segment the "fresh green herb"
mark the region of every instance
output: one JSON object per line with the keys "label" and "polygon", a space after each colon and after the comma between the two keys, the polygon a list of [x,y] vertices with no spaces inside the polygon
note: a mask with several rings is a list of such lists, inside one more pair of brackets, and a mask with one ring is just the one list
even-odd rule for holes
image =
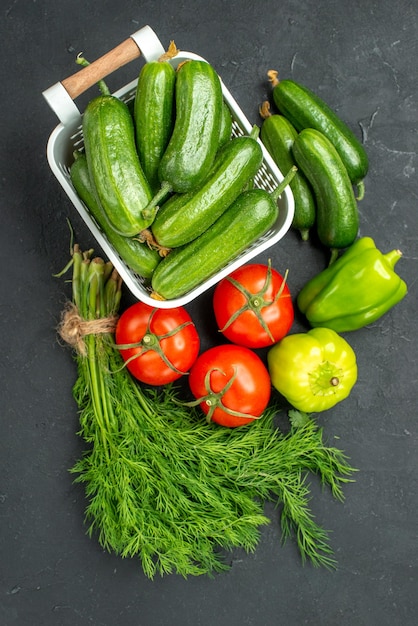
{"label": "fresh green herb", "polygon": [[310,419],[285,434],[275,427],[276,407],[270,406],[263,417],[247,427],[229,429],[206,423],[199,410],[182,405],[178,390],[169,385],[160,389],[143,387],[131,377],[114,345],[113,333],[121,295],[121,279],[111,265],[74,246],[70,263],[72,267],[72,303],[65,311],[60,328],[61,337],[73,347],[78,373],[73,394],[80,410],[80,434],[88,445],[85,453],[72,469],[76,481],[84,484],[87,498],[86,519],[89,534],[96,536],[102,547],[124,557],[138,557],[144,572],[149,578],[173,572],[184,576],[214,573],[228,568],[224,551],[236,548],[254,551],[260,539],[260,528],[270,522],[264,511],[265,502],[270,501],[280,505],[283,539],[294,535],[303,560],[330,567],[335,565],[327,534],[316,522],[309,508],[308,473],[316,473],[337,499],[343,500],[342,487],[354,472],[341,450],[325,446],[321,429]]}
{"label": "fresh green herb", "polygon": [[288,414],[289,420],[293,428],[304,426],[310,419],[310,415],[308,413],[300,411],[296,409],[289,409]]}

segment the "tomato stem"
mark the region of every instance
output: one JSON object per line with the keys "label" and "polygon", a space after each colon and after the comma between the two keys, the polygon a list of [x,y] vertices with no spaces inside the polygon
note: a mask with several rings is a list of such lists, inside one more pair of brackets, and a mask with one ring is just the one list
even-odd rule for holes
{"label": "tomato stem", "polygon": [[191,407],[205,404],[209,407],[209,411],[206,416],[207,423],[211,423],[214,412],[217,408],[221,408],[226,413],[232,416],[253,420],[260,419],[261,416],[256,416],[231,409],[223,403],[223,397],[233,384],[237,376],[237,370],[234,366],[234,372],[230,379],[226,383],[224,387],[218,392],[213,391],[211,384],[211,376],[213,372],[220,372],[222,375],[227,376],[225,372],[218,368],[209,369],[206,373],[204,381],[204,386],[207,394],[193,401],[184,403],[187,406]]}
{"label": "tomato stem", "polygon": [[175,372],[181,375],[184,375],[188,373],[179,369],[169,360],[161,346],[161,342],[162,340],[173,336],[192,323],[191,321],[187,321],[179,325],[166,333],[158,335],[151,330],[152,321],[158,309],[154,308],[151,313],[148,322],[146,331],[141,340],[137,342],[126,344],[114,344],[114,347],[120,351],[130,349],[142,348],[139,351],[126,360],[124,366],[130,363],[137,358],[141,356],[147,351],[152,350],[156,352],[167,366]]}
{"label": "tomato stem", "polygon": [[142,343],[146,345],[148,347],[152,346],[155,344],[156,336],[150,333],[146,333],[143,338],[142,341]]}
{"label": "tomato stem", "polygon": [[264,331],[272,342],[276,341],[262,315],[262,310],[266,307],[270,306],[279,300],[283,293],[287,282],[288,270],[286,272],[277,294],[272,300],[268,300],[264,297],[271,285],[272,279],[272,274],[271,259],[268,260],[266,278],[263,286],[258,292],[254,294],[231,276],[225,277],[235,288],[239,290],[246,299],[243,305],[234,312],[220,331],[223,332],[234,322],[238,319],[238,317],[246,311],[251,311],[256,315],[257,319]]}

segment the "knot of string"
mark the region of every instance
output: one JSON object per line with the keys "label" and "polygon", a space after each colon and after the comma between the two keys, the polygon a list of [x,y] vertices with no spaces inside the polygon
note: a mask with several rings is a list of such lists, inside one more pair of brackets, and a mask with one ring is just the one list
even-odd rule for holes
{"label": "knot of string", "polygon": [[88,320],[81,317],[75,304],[70,302],[66,306],[63,310],[58,328],[58,333],[61,338],[81,355],[85,356],[87,351],[84,339],[85,335],[98,334],[113,333],[116,327],[118,316],[112,316]]}

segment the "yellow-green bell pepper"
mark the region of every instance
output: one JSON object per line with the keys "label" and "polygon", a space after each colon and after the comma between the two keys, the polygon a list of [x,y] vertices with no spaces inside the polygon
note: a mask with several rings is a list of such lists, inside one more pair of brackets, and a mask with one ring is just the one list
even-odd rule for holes
{"label": "yellow-green bell pepper", "polygon": [[300,292],[297,299],[298,306],[312,327],[327,327],[339,332],[352,331],[363,327],[375,321],[407,295],[407,284],[394,272],[394,266],[403,254],[398,249],[384,254],[379,251],[370,237],[359,238],[343,255],[307,283]]}
{"label": "yellow-green bell pepper", "polygon": [[326,410],[348,397],[357,379],[357,366],[355,353],[347,341],[331,329],[323,328],[315,328],[305,333],[300,333],[288,335],[272,347],[267,354],[268,367],[272,383],[277,390],[294,408],[307,413],[314,413]]}

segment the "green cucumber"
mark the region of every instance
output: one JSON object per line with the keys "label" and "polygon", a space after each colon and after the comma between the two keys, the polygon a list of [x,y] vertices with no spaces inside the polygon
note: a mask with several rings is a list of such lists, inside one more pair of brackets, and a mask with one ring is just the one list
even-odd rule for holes
{"label": "green cucumber", "polygon": [[98,200],[115,230],[126,237],[136,235],[151,224],[155,215],[155,209],[151,210],[146,209],[152,198],[151,189],[140,164],[136,148],[133,119],[127,105],[116,97],[111,95],[100,95],[89,102],[83,116],[83,130],[85,150],[89,169],[97,194]]}
{"label": "green cucumber", "polygon": [[242,192],[238,197],[208,230],[188,244],[173,250],[163,259],[154,272],[151,284],[154,298],[169,300],[182,296],[213,276],[267,232],[276,222],[279,210],[277,200],[283,190],[289,183],[295,172],[293,169],[287,175],[278,188],[271,195],[264,189],[255,188]]}
{"label": "green cucumber", "polygon": [[330,248],[332,252],[330,263],[335,259],[339,249],[350,246],[358,236],[359,220],[358,207],[351,182],[344,164],[335,148],[328,138],[320,132],[314,129],[305,129],[300,132],[293,145],[293,154],[295,161],[312,185],[316,199],[317,213],[316,224],[318,236],[322,244]]}
{"label": "green cucumber", "polygon": [[[260,137],[267,150],[276,164],[282,172],[288,171],[295,163],[292,152],[292,147],[298,133],[291,123],[282,115],[275,115],[264,113],[265,117],[261,126]],[[312,188],[309,182],[303,173],[299,170],[291,182],[290,186],[294,196],[295,210],[292,227],[300,232],[303,241],[309,239],[309,231],[314,226],[316,217],[316,211],[315,200]]]}
{"label": "green cucumber", "polygon": [[271,71],[269,75],[273,88],[273,99],[281,114],[288,118],[296,130],[300,131],[305,128],[312,128],[321,132],[333,143],[345,166],[352,183],[359,186],[359,192],[363,194],[363,186],[362,182],[368,171],[368,157],[363,146],[351,130],[325,102],[310,90],[294,81],[288,79],[277,81],[277,72]]}
{"label": "green cucumber", "polygon": [[161,207],[151,227],[154,238],[159,245],[168,248],[178,247],[191,241],[207,230],[239,195],[248,181],[255,176],[261,165],[263,157],[261,148],[258,141],[248,136],[240,136],[232,139],[222,147],[216,158],[213,168],[204,183],[198,190],[172,196]]}
{"label": "green cucumber", "polygon": [[70,168],[70,177],[74,187],[78,195],[85,205],[110,243],[128,267],[145,279],[150,279],[161,258],[156,250],[152,250],[145,244],[135,239],[118,234],[110,224],[102,208],[98,203],[95,191],[88,168],[87,160],[84,153],[76,152],[75,159]]}
{"label": "green cucumber", "polygon": [[186,192],[196,188],[202,183],[213,163],[219,144],[223,101],[221,83],[218,75],[209,63],[198,60],[188,60],[179,66],[176,76],[175,99],[176,112],[174,127],[169,143],[161,159],[159,170],[159,178],[161,183],[168,183],[174,192]]}
{"label": "green cucumber", "polygon": [[140,72],[137,85],[134,104],[134,118],[137,150],[144,173],[154,194],[160,189],[160,183],[158,175],[158,169],[162,156],[165,151],[172,133],[174,122],[174,106],[175,70],[167,61],[150,61],[143,66]]}
{"label": "green cucumber", "polygon": [[231,139],[232,135],[232,131],[233,121],[231,112],[226,102],[223,102],[222,111],[220,133],[218,147],[219,149],[224,145]]}

